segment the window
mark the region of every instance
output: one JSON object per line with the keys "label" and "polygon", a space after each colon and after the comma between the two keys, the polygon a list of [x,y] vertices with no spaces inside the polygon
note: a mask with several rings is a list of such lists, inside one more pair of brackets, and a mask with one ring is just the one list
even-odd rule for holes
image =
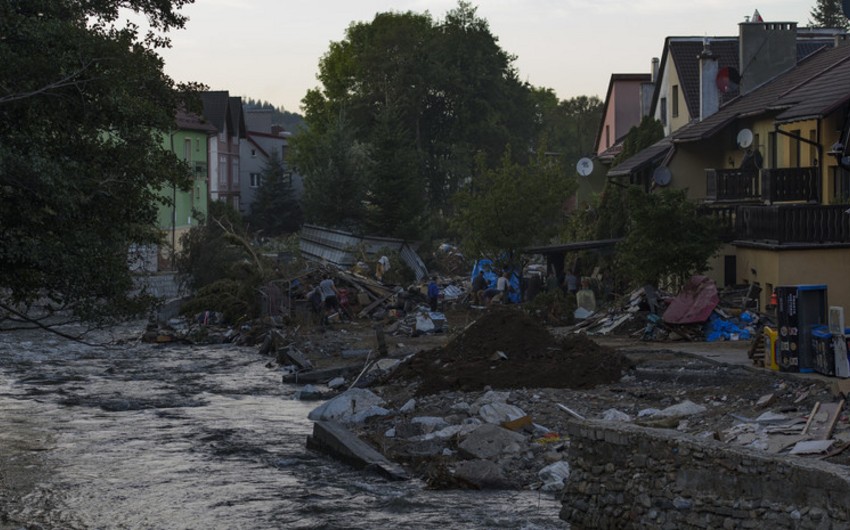
{"label": "window", "polygon": [[799,130],[794,130],[789,133],[794,136],[789,137],[789,167],[796,168],[800,167],[801,159],[801,143],[799,139],[801,131]]}
{"label": "window", "polygon": [[816,130],[813,129],[809,131],[809,167],[815,167],[819,165],[819,162],[817,158],[817,135]]}
{"label": "window", "polygon": [[256,158],[256,151],[255,149],[251,149],[251,156],[252,158]]}
{"label": "window", "polygon": [[667,126],[667,98],[660,98],[660,120],[663,126]]}
{"label": "window", "polygon": [[250,173],[250,187],[252,188],[256,188],[260,187],[261,183],[261,177],[260,173]]}
{"label": "window", "polygon": [[673,118],[678,117],[679,113],[679,85],[673,85],[672,90],[672,99],[671,103],[672,107],[671,112]]}
{"label": "window", "polygon": [[200,139],[196,139],[195,142],[195,151],[198,152],[200,151]]}
{"label": "window", "polygon": [[610,147],[610,126],[606,124],[605,129],[605,147],[608,148]]}
{"label": "window", "polygon": [[776,168],[777,166],[778,155],[777,152],[777,136],[775,132],[768,132],[768,158],[770,168]]}
{"label": "window", "polygon": [[219,156],[219,166],[218,170],[219,174],[218,177],[219,183],[221,187],[226,187],[228,182],[227,175],[227,169],[228,169],[226,156]]}
{"label": "window", "polygon": [[832,175],[833,201],[840,203],[846,203],[850,198],[850,172],[836,166],[831,166],[829,169]]}
{"label": "window", "polygon": [[234,188],[239,186],[239,160],[234,158],[231,162],[232,172],[232,181]]}
{"label": "window", "polygon": [[192,144],[192,140],[188,138],[184,140],[184,152],[183,157],[184,161],[191,162],[192,158],[191,150]]}

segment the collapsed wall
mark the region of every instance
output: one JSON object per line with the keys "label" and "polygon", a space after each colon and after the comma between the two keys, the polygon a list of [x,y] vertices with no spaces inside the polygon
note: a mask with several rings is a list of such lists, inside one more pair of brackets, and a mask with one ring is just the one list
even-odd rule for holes
{"label": "collapsed wall", "polygon": [[658,528],[663,529],[705,529],[740,528],[805,529],[850,528],[850,472],[844,467],[817,460],[768,455],[741,448],[730,447],[710,439],[702,440],[674,431],[645,428],[629,424],[597,421],[576,421],[569,424],[571,474],[564,490],[560,517],[570,523],[571,528],[618,529]]}

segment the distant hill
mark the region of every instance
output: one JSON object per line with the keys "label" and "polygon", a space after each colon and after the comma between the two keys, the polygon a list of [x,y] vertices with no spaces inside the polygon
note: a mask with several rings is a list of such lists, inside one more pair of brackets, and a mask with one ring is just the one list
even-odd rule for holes
{"label": "distant hill", "polygon": [[272,116],[272,125],[280,125],[287,131],[296,134],[301,128],[305,126],[304,119],[302,115],[284,110],[283,107],[279,108],[266,101],[255,100],[249,97],[242,97],[243,105],[245,109],[270,109],[273,111]]}

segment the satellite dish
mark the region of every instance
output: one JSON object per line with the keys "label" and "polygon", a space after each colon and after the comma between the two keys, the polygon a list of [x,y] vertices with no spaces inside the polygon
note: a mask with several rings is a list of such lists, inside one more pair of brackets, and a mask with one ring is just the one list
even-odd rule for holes
{"label": "satellite dish", "polygon": [[593,170],[593,163],[590,158],[584,157],[579,160],[577,164],[576,169],[579,175],[585,177],[591,174]]}
{"label": "satellite dish", "polygon": [[752,144],[754,139],[753,134],[751,130],[746,128],[740,130],[737,136],[737,144],[739,148],[744,149],[749,148]]}
{"label": "satellite dish", "polygon": [[668,167],[664,166],[660,166],[654,170],[652,178],[654,183],[659,186],[663,187],[669,185],[672,178],[672,174]]}

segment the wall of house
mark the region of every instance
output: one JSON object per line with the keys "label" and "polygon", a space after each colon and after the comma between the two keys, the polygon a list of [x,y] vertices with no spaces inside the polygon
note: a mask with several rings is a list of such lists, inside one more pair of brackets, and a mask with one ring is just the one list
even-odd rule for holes
{"label": "wall of house", "polygon": [[841,306],[850,312],[850,277],[847,266],[850,261],[850,248],[828,248],[824,249],[812,248],[797,250],[784,250],[780,251],[738,246],[737,251],[737,273],[739,280],[751,283],[758,282],[762,289],[760,306],[764,308],[769,300],[770,290],[774,287],[782,285],[813,284],[825,284],[828,288],[828,304]]}
{"label": "wall of house", "polygon": [[726,151],[722,147],[721,143],[701,144],[698,149],[692,144],[681,144],[676,147],[676,154],[671,160],[669,166],[672,175],[671,186],[677,189],[686,189],[688,193],[688,198],[692,200],[701,201],[706,198],[706,182],[705,169],[719,167]]}
{"label": "wall of house", "polygon": [[625,423],[594,421],[574,421],[567,426],[570,439],[569,459],[571,472],[563,493],[560,517],[576,528],[619,529],[655,528],[662,529],[702,529],[747,528],[793,529],[846,528],[850,522],[850,475],[844,467],[817,460],[795,459],[728,446],[710,439],[699,439],[670,430],[645,428]]}
{"label": "wall of house", "polygon": [[[184,161],[189,165],[192,172],[192,182],[191,189],[185,191],[174,187],[165,187],[159,191],[160,195],[171,201],[174,205],[160,205],[157,214],[158,227],[163,231],[167,243],[174,246],[178,252],[180,248],[180,237],[198,223],[199,216],[206,216],[208,208],[208,184],[207,133],[188,130],[181,130],[165,136],[164,147],[173,152],[179,159]],[[189,151],[185,150],[187,140],[189,144]]]}

